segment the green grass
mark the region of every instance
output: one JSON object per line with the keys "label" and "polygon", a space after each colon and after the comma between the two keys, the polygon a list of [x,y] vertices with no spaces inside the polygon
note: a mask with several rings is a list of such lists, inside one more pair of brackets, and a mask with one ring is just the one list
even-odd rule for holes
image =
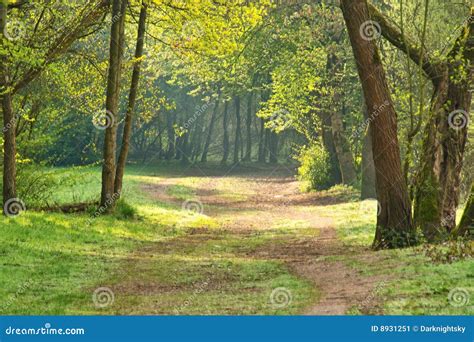
{"label": "green grass", "polygon": [[[353,257],[341,259],[349,266],[368,276],[381,276],[387,278],[381,286],[379,296],[383,304],[381,308],[384,314],[399,315],[407,314],[414,315],[474,315],[474,260],[470,258],[448,264],[438,263],[431,260],[424,254],[422,246],[403,249],[374,252],[375,259],[367,259],[355,253]],[[315,214],[332,218],[336,224],[339,237],[348,248],[366,248],[371,245],[375,232],[377,205],[375,200],[362,201],[351,201],[323,207],[316,207],[312,209]],[[458,290],[469,293],[470,301],[467,305],[459,306],[452,306],[448,300],[449,292]]]}
{"label": "green grass", "polygon": [[[260,246],[287,233],[243,236],[219,231],[218,222],[208,216],[182,210],[180,205],[162,202],[143,190],[144,185],[159,184],[174,171],[167,166],[161,167],[150,166],[145,168],[137,166],[129,168],[123,195],[126,201],[120,204],[115,216],[100,216],[91,220],[91,213],[69,215],[28,210],[17,218],[0,218],[0,314],[40,314],[44,315],[83,314],[296,314],[310,302],[315,301],[318,294],[309,283],[292,275],[282,262],[245,257]],[[75,181],[55,182],[54,190],[48,201],[57,204],[92,201],[98,198],[100,189],[100,168],[83,168],[46,170],[58,179]],[[291,306],[276,310],[269,301],[271,291],[279,286],[289,290],[292,296]],[[98,287],[109,287],[115,294],[115,303],[105,308],[97,308],[92,299],[93,293]],[[193,183],[205,180],[189,177],[184,186],[170,187],[167,194],[180,201],[194,196]],[[140,284],[150,284],[145,290]]]}

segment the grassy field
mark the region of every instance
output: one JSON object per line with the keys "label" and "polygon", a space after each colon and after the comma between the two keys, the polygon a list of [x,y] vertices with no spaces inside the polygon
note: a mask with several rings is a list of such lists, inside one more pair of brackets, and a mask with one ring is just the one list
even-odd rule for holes
{"label": "grassy field", "polygon": [[[93,205],[86,214],[66,214],[29,210],[15,218],[0,218],[0,314],[38,314],[42,315],[83,314],[301,314],[310,304],[318,301],[320,293],[308,280],[295,274],[283,261],[270,256],[253,257],[262,246],[280,244],[284,241],[317,238],[317,231],[308,229],[304,221],[287,218],[275,218],[267,229],[244,234],[224,228],[236,216],[248,217],[252,222],[253,209],[224,210],[216,202],[208,210],[218,212],[218,216],[182,209],[182,202],[197,197],[197,189],[211,183],[213,178],[199,176],[199,170],[189,177],[173,165],[130,167],[125,181],[124,198],[114,216],[101,215],[92,219],[95,209]],[[387,314],[474,314],[473,303],[455,307],[448,302],[448,295],[454,288],[473,293],[474,265],[471,258],[447,264],[431,262],[420,248],[390,251],[372,252],[360,246],[370,246],[374,226],[373,201],[361,205],[347,189],[337,189],[325,194],[329,197],[346,198],[343,202],[322,206],[305,205],[301,210],[317,217],[328,217],[334,220],[339,237],[348,249],[355,248],[358,252],[351,257],[341,257],[348,266],[367,276],[381,276],[385,279],[377,289],[378,311]],[[48,177],[55,180],[48,203],[60,204],[94,200],[99,197],[100,171],[97,167],[55,170]],[[246,175],[256,170],[247,170],[242,174],[221,178],[215,190],[230,203],[244,203],[251,194],[252,186],[244,186]],[[280,307],[271,301],[274,289],[285,289],[291,293],[291,305]],[[156,190],[171,178],[176,180],[180,175],[179,182],[166,187],[159,195],[143,190],[151,187]],[[113,289],[114,305],[101,305],[102,301],[110,301],[111,294],[102,288]],[[33,206],[41,207],[40,202],[32,199]],[[353,308],[349,313],[359,314],[358,308]],[[226,173],[214,168],[213,172]]]}

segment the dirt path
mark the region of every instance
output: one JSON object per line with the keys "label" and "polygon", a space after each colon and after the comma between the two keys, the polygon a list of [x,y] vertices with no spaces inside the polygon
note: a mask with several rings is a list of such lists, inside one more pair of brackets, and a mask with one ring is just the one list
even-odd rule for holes
{"label": "dirt path", "polygon": [[[339,239],[333,222],[331,218],[318,217],[311,213],[312,206],[328,205],[338,200],[333,198],[324,198],[317,194],[302,194],[293,178],[284,173],[268,177],[256,175],[239,178],[219,177],[208,178],[196,186],[196,196],[202,203],[204,214],[219,220],[223,229],[239,234],[250,234],[260,231],[274,228],[276,222],[285,222],[290,225],[302,221],[306,230],[312,230],[312,234],[279,243],[267,244],[247,254],[247,257],[278,260],[284,262],[293,273],[312,282],[321,294],[319,302],[309,305],[303,314],[316,315],[341,315],[355,307],[363,312],[367,312],[366,307],[374,307],[377,285],[382,279],[364,276],[344,263],[344,257],[358,255],[364,258],[376,258],[373,254],[364,249],[345,248]],[[162,201],[180,203],[177,199],[170,196],[166,189],[180,183],[180,178],[168,179],[158,186],[146,185],[142,190]]]}

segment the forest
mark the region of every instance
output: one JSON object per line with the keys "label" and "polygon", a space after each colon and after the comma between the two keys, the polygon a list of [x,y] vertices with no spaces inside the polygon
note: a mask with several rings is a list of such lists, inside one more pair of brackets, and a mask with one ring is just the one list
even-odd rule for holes
{"label": "forest", "polygon": [[0,0],[0,90],[2,125],[0,165],[3,215],[0,219],[0,311],[2,315],[347,315],[474,315],[474,152],[470,114],[474,84],[474,6],[467,0]]}

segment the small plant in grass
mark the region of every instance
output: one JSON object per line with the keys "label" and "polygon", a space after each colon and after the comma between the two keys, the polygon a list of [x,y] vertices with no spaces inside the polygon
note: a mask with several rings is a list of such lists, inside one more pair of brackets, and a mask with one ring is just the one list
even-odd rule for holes
{"label": "small plant in grass", "polygon": [[128,204],[125,200],[121,199],[117,202],[115,213],[115,216],[120,219],[133,219],[138,217],[138,214],[136,209],[132,205]]}
{"label": "small plant in grass", "polygon": [[298,169],[298,179],[302,181],[308,182],[308,190],[323,190],[328,189],[330,185],[329,183],[330,179],[329,172],[329,154],[319,142],[309,147],[304,147],[295,158],[300,162],[300,166]]}

